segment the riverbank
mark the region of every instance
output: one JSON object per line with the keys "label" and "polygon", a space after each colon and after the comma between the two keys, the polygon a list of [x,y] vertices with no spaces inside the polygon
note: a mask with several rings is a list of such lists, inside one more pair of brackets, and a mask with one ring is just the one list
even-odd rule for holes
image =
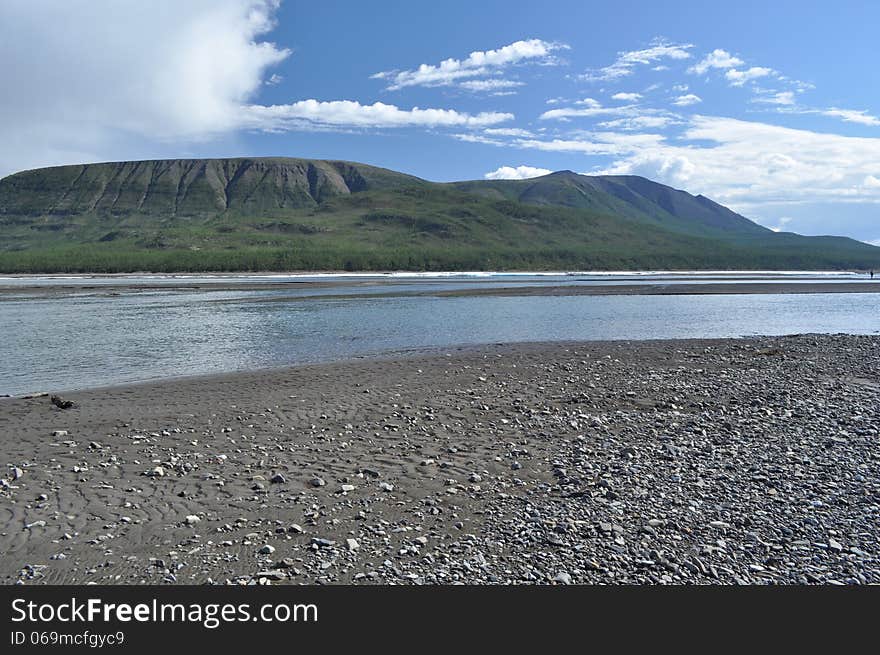
{"label": "riverbank", "polygon": [[880,338],[808,335],[775,338],[507,345],[450,349],[425,354],[175,380],[70,393],[76,407],[62,411],[45,397],[0,400],[0,453],[6,466],[1,485],[0,582],[11,583],[357,583],[880,583],[880,479],[878,469]]}
{"label": "riverbank", "polygon": [[85,280],[63,283],[0,286],[0,301],[24,297],[49,298],[83,294],[113,296],[142,292],[238,292],[273,291],[275,301],[298,300],[316,300],[394,297],[551,296],[586,296],[776,294],[854,293],[880,294],[880,282],[828,280],[779,281],[715,280],[705,277],[699,282],[646,280],[633,282],[582,280],[573,277],[564,284],[539,281],[519,282],[511,285],[508,281],[483,279],[455,280],[456,288],[445,288],[452,282],[445,279],[392,278],[256,281],[199,281],[175,280],[126,282],[115,280],[111,283]]}

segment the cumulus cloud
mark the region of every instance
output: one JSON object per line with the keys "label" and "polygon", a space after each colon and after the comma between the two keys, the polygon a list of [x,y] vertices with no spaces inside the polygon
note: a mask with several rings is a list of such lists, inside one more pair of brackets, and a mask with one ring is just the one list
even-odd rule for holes
{"label": "cumulus cloud", "polygon": [[724,70],[742,66],[745,62],[722,49],[715,49],[696,64],[688,68],[688,72],[694,74],[703,75],[711,69],[720,69]]}
{"label": "cumulus cloud", "polygon": [[96,0],[88,3],[54,2],[50,15],[38,3],[0,2],[0,80],[4,100],[0,104],[0,171],[7,172],[24,167],[108,157],[127,157],[164,149],[158,142],[180,139],[200,139],[235,128],[240,120],[240,107],[259,91],[269,70],[290,56],[290,51],[262,38],[273,29],[276,0],[194,0],[184,3],[168,0],[145,3],[120,3]]}
{"label": "cumulus cloud", "polygon": [[382,71],[370,77],[388,81],[387,90],[396,90],[413,86],[447,86],[459,83],[464,79],[487,76],[509,66],[526,62],[547,64],[556,62],[552,53],[567,48],[564,44],[545,41],[535,38],[513,42],[498,49],[472,52],[466,59],[449,58],[436,65],[422,64],[417,69]]}
{"label": "cumulus cloud", "polygon": [[611,81],[632,75],[637,66],[654,64],[666,59],[681,60],[690,58],[689,49],[693,48],[693,44],[675,44],[662,39],[656,39],[646,48],[638,50],[619,52],[617,58],[612,64],[599,69],[588,71],[579,77],[587,81]]}
{"label": "cumulus cloud", "polygon": [[466,127],[473,128],[493,125],[513,119],[513,114],[496,112],[482,112],[478,114],[470,114],[448,109],[414,108],[407,110],[401,109],[396,106],[379,102],[369,105],[364,105],[356,101],[321,101],[309,99],[289,104],[268,106],[251,105],[244,108],[243,126],[266,130],[304,129],[310,126],[321,127],[385,128],[418,126],[425,127]]}
{"label": "cumulus cloud", "polygon": [[[240,130],[347,129],[412,127],[477,129],[509,121],[513,114],[487,111],[474,114],[441,108],[405,108],[383,103],[364,104],[353,100],[302,100],[267,107],[256,102],[260,91],[284,79],[272,70],[292,55],[290,50],[268,40],[279,4],[277,0],[155,0],[149,3],[124,3],[98,0],[87,3],[55,3],[52,20],[34,3],[0,3],[0,84],[4,95],[0,107],[0,176],[24,168],[88,161],[179,156],[194,149],[201,152],[232,140]],[[526,55],[529,51],[516,48],[471,55],[488,67]],[[516,82],[493,79],[494,88],[508,87]]]}
{"label": "cumulus cloud", "polygon": [[617,100],[623,101],[632,102],[636,101],[642,98],[641,94],[633,92],[619,92],[612,95],[612,99]]}
{"label": "cumulus cloud", "polygon": [[871,186],[868,178],[877,176],[880,159],[880,138],[850,137],[721,117],[693,116],[678,140],[671,142],[656,135],[647,135],[644,142],[616,141],[612,149],[607,138],[594,138],[580,145],[580,151],[596,150],[611,153],[616,149],[619,156],[603,172],[618,174],[638,174],[709,196],[720,202],[742,209],[768,203],[780,205],[822,201],[849,202],[880,202],[880,186]]}
{"label": "cumulus cloud", "polygon": [[516,167],[506,166],[502,166],[495,170],[484,174],[484,179],[497,180],[508,179],[515,180],[526,179],[538,177],[552,173],[549,169],[521,165]]}
{"label": "cumulus cloud", "polygon": [[726,78],[732,86],[742,86],[747,82],[774,74],[775,72],[773,69],[765,67],[752,67],[743,70],[731,69],[727,70],[725,74]]}
{"label": "cumulus cloud", "polygon": [[[702,75],[714,69],[724,71],[724,75],[731,86],[742,86],[746,83],[760,78],[773,75],[783,79],[776,71],[771,68],[757,66],[742,68],[746,62],[723,49],[715,49],[701,60],[689,68],[687,73]],[[795,85],[801,84],[793,80],[789,80]]]}
{"label": "cumulus cloud", "polygon": [[674,105],[683,107],[686,106],[690,106],[702,102],[702,98],[696,95],[691,93],[678,96],[673,102]]}

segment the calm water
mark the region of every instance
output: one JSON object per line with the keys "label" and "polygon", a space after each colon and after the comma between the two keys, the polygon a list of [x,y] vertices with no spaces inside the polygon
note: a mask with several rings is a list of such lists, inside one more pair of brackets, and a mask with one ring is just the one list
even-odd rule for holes
{"label": "calm water", "polygon": [[[476,297],[391,296],[339,298],[339,294],[364,294],[363,285],[322,289],[285,290],[129,291],[79,291],[55,296],[7,292],[0,301],[0,394],[17,394],[39,390],[66,390],[165,377],[323,361],[408,349],[519,341],[717,337],[814,332],[880,333],[880,294],[728,295],[670,296]],[[387,280],[369,287],[371,293],[455,288],[499,284],[495,279]],[[531,277],[520,279],[519,284],[578,283],[570,277]],[[622,277],[606,279],[608,283],[632,282]],[[835,277],[827,277],[831,291]]]}

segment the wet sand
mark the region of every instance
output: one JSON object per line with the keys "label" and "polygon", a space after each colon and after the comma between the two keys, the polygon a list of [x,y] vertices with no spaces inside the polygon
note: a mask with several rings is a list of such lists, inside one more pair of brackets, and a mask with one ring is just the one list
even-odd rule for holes
{"label": "wet sand", "polygon": [[[462,297],[467,296],[549,296],[620,295],[706,295],[729,294],[805,294],[828,293],[880,293],[880,281],[819,282],[811,280],[757,282],[753,281],[705,280],[699,283],[681,282],[640,282],[611,284],[588,281],[565,285],[551,284],[505,285],[504,281],[493,281],[487,288],[487,280],[454,280],[461,285],[473,284],[474,288],[406,290],[407,285],[448,284],[454,281],[442,279],[374,279],[366,280],[287,281],[277,282],[199,282],[175,281],[161,284],[143,281],[127,283],[101,284],[90,283],[86,280],[68,284],[0,286],[0,299],[18,299],[22,296],[55,297],[77,294],[92,294],[113,296],[138,292],[233,291],[280,291],[271,300],[297,300],[402,296]],[[303,296],[298,294],[284,296],[283,291],[298,291],[324,289],[323,293]],[[381,287],[393,285],[399,288],[383,292]],[[334,293],[334,289],[348,289],[341,293]]]}
{"label": "wet sand", "polygon": [[266,371],[180,379],[64,394],[76,407],[60,410],[45,397],[0,400],[0,526],[0,582],[33,584],[310,583],[875,583],[880,582],[880,448],[880,338],[808,335],[758,339],[495,345]]}

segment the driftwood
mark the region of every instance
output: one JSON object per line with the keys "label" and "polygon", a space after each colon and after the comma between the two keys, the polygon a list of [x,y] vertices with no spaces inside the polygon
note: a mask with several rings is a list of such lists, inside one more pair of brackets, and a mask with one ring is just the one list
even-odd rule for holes
{"label": "driftwood", "polygon": [[50,399],[51,403],[57,407],[61,409],[69,409],[75,406],[74,405],[73,401],[65,400],[58,396],[53,395]]}

